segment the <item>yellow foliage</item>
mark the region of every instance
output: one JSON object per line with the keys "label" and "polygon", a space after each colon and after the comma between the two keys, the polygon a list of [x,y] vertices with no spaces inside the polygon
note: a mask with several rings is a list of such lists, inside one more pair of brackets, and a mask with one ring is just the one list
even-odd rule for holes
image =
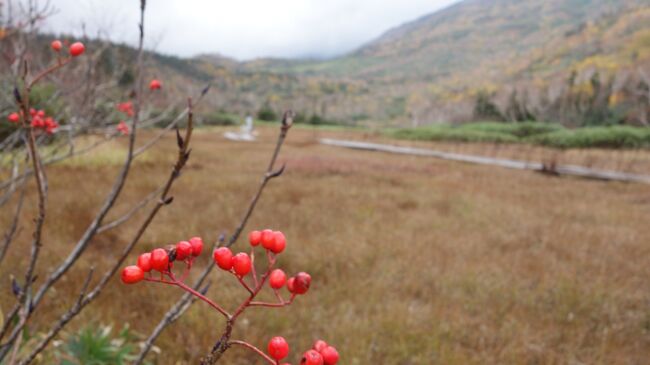
{"label": "yellow foliage", "polygon": [[623,93],[619,91],[620,92],[616,92],[611,95],[608,102],[610,107],[614,107],[618,105],[622,100],[623,102],[624,97]]}
{"label": "yellow foliage", "polygon": [[618,69],[623,66],[620,61],[608,55],[594,55],[594,56],[586,58],[578,63],[575,67],[576,71],[579,73],[586,70],[590,68],[594,68],[610,72],[614,71]]}
{"label": "yellow foliage", "polygon": [[594,95],[594,89],[591,83],[589,82],[583,82],[573,86],[572,91],[577,94],[589,96],[590,97]]}

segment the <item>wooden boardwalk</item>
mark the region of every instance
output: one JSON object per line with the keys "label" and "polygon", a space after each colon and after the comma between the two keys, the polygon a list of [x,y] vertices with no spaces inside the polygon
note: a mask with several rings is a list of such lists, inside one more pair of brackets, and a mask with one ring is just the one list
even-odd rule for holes
{"label": "wooden boardwalk", "polygon": [[318,141],[322,144],[332,146],[363,150],[433,157],[447,160],[502,167],[506,168],[524,170],[530,170],[549,173],[601,180],[631,182],[650,184],[650,175],[635,174],[606,170],[594,169],[576,165],[558,165],[550,168],[541,163],[499,158],[494,158],[472,155],[445,152],[427,149],[381,144],[347,140],[343,140],[323,138]]}

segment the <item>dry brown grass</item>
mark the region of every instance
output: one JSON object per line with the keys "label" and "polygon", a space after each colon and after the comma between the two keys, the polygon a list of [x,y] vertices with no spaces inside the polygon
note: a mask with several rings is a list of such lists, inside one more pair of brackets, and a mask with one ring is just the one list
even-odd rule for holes
{"label": "dry brown grass", "polygon": [[[284,229],[290,244],[280,263],[292,273],[305,268],[315,277],[312,292],[284,310],[252,309],[234,333],[262,347],[271,336],[283,334],[292,344],[292,360],[318,336],[338,345],[344,365],[377,364],[397,365],[426,364],[643,364],[650,356],[650,187],[642,185],[598,182],[413,157],[336,149],[315,144],[315,136],[364,137],[352,132],[318,132],[298,128],[291,132],[279,161],[287,161],[286,175],[270,184],[248,227]],[[198,131],[190,164],[174,190],[175,202],[160,213],[136,252],[199,234],[211,241],[236,225],[266,166],[276,130],[263,127],[261,143],[230,143],[213,131]],[[112,159],[94,155],[49,168],[51,189],[43,263],[58,263],[92,217],[117,168]],[[181,292],[172,288],[145,284],[126,288],[115,279],[99,300],[70,325],[70,330],[91,323],[129,324],[138,331],[147,334]],[[191,364],[213,344],[223,324],[218,315],[199,302],[157,342],[163,352],[155,359],[158,364]],[[126,211],[128,204],[156,187],[166,176],[175,152],[174,139],[168,138],[139,162],[116,212]],[[136,221],[99,236],[83,258],[83,266],[104,266],[104,260],[115,255],[133,232]],[[26,217],[24,228],[0,272],[0,307],[6,308],[12,303],[7,275],[26,262],[30,226]],[[79,280],[71,278],[58,284],[45,313],[34,319],[42,325],[64,310],[81,284],[82,268],[76,269]],[[210,295],[231,307],[246,294],[224,273],[213,273]],[[240,349],[231,350],[224,364],[250,364],[258,360]],[[8,226],[10,208],[4,207],[0,219],[0,228]],[[119,146],[101,150],[101,154],[119,154]]]}

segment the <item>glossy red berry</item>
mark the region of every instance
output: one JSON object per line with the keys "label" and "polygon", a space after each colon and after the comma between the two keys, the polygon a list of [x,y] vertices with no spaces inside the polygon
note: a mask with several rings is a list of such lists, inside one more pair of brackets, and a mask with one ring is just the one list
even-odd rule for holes
{"label": "glossy red berry", "polygon": [[51,43],[51,47],[55,52],[59,52],[62,48],[62,42],[59,40],[55,40]]}
{"label": "glossy red berry", "polygon": [[274,234],[274,241],[273,245],[270,249],[273,253],[278,254],[284,251],[284,250],[286,246],[286,240],[285,236],[282,232],[278,231],[276,231],[272,234]]}
{"label": "glossy red berry", "polygon": [[268,352],[270,356],[276,360],[280,360],[286,357],[289,353],[289,346],[286,340],[282,337],[274,337],[269,341],[268,346]]}
{"label": "glossy red berry", "polygon": [[151,253],[151,258],[152,268],[158,271],[167,271],[169,264],[169,255],[165,250],[161,248],[156,248]]}
{"label": "glossy red berry", "polygon": [[245,276],[251,271],[252,267],[252,263],[250,257],[245,253],[239,253],[232,258],[232,265],[234,270],[237,275],[241,276]]}
{"label": "glossy red berry", "polygon": [[78,56],[84,53],[85,49],[85,47],[83,43],[79,42],[76,42],[72,44],[69,49],[70,55],[74,57]]}
{"label": "glossy red berry", "polygon": [[330,346],[328,346],[323,349],[319,351],[323,358],[323,361],[324,365],[336,365],[339,359],[339,355],[337,351],[334,347]]}
{"label": "glossy red berry", "polygon": [[214,250],[213,257],[214,261],[220,268],[224,270],[228,270],[232,269],[233,265],[233,255],[230,249],[226,247],[221,247]]}
{"label": "glossy red berry", "polygon": [[190,242],[185,241],[181,241],[176,244],[176,259],[181,261],[191,256],[193,252],[193,248]]}
{"label": "glossy red berry", "polygon": [[300,365],[323,365],[323,359],[322,355],[318,352],[314,350],[308,350],[308,351],[304,353],[301,360]]}
{"label": "glossy red berry", "polygon": [[121,277],[122,282],[126,284],[133,284],[138,282],[144,279],[144,271],[140,267],[135,265],[131,265],[126,267],[122,270]]}
{"label": "glossy red berry", "polygon": [[286,283],[288,291],[291,293],[295,293],[295,277],[292,277],[288,279]]}
{"label": "glossy red berry", "polygon": [[36,114],[37,116],[41,118],[45,118],[46,115],[44,110],[38,110]]}
{"label": "glossy red berry", "polygon": [[321,340],[316,340],[318,341],[315,341],[312,348],[320,353],[323,349],[327,347],[328,345],[325,341]]}
{"label": "glossy red berry", "polygon": [[144,253],[139,256],[137,262],[137,266],[141,268],[144,272],[150,272],[152,269],[151,253]]}
{"label": "glossy red berry", "polygon": [[256,230],[249,232],[249,243],[254,247],[259,245],[262,239],[262,232]]}
{"label": "glossy red berry", "polygon": [[263,247],[270,250],[274,245],[275,241],[275,236],[273,231],[269,229],[266,229],[262,231],[262,240],[261,242]]}
{"label": "glossy red berry", "polygon": [[276,269],[271,272],[271,273],[269,277],[269,282],[270,286],[274,289],[278,289],[282,288],[285,284],[286,283],[287,277],[284,271],[280,269]]}
{"label": "glossy red berry", "polygon": [[149,86],[150,90],[157,90],[161,89],[162,86],[160,81],[156,79],[151,80],[151,81]]}
{"label": "glossy red berry", "polygon": [[299,272],[295,277],[295,281],[293,285],[294,288],[293,293],[298,294],[304,294],[309,290],[311,282],[311,276],[308,274],[304,272]]}
{"label": "glossy red berry", "polygon": [[18,123],[20,121],[20,117],[18,113],[10,113],[8,117],[9,122],[14,123]]}
{"label": "glossy red berry", "polygon": [[201,253],[203,249],[203,243],[202,238],[198,237],[194,237],[190,239],[189,243],[191,244],[192,248],[192,255],[195,256],[199,256]]}

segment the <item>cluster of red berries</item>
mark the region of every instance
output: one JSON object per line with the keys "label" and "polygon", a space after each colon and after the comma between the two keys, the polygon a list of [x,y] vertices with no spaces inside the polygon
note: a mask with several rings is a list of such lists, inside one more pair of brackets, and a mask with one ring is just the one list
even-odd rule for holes
{"label": "cluster of red berries", "polygon": [[117,110],[121,112],[130,117],[132,117],[134,114],[133,106],[132,102],[128,101],[129,102],[123,102],[118,104],[117,106]]}
{"label": "cluster of red berries", "polygon": [[[74,42],[76,43],[71,44],[69,48],[69,53],[72,57],[76,57],[84,53],[85,51],[85,47],[83,43],[79,42]],[[57,53],[61,51],[63,47],[63,43],[59,40],[54,40],[51,44],[51,48]]]}
{"label": "cluster of red berries", "polygon": [[[324,340],[317,340],[311,349],[305,352],[302,356],[300,365],[336,365],[339,359],[338,351],[333,346],[329,346]],[[279,363],[279,361],[287,357],[289,353],[289,346],[286,340],[282,337],[277,336],[271,339],[268,344],[268,354]],[[281,365],[291,365],[288,362]]]}
{"label": "cluster of red berries", "polygon": [[132,284],[140,282],[144,279],[144,274],[153,271],[165,272],[170,269],[174,261],[185,261],[189,264],[203,252],[203,240],[199,237],[194,237],[187,241],[181,241],[174,245],[167,248],[157,248],[147,253],[141,254],[137,260],[137,264],[125,267],[122,272],[121,277],[122,281],[126,284]]}
{"label": "cluster of red berries", "polygon": [[[287,245],[286,237],[282,232],[267,229],[260,231],[251,231],[248,237],[252,247],[250,255],[244,252],[234,254],[229,247],[221,247],[213,250],[213,260],[218,267],[235,275],[239,281],[250,293],[250,297],[240,305],[233,315],[218,304],[185,284],[184,280],[192,266],[194,259],[200,255],[203,249],[203,241],[198,237],[169,246],[165,249],[159,248],[139,256],[137,264],[125,267],[122,272],[121,279],[126,284],[133,284],[143,280],[175,285],[187,291],[210,305],[232,322],[248,307],[257,306],[279,308],[292,304],[295,298],[310,291],[311,276],[302,271],[289,279],[282,269],[274,268],[278,255],[284,251]],[[313,347],[302,355],[300,365],[336,365],[339,359],[338,350],[319,339]],[[268,344],[268,354],[241,340],[236,343],[246,346],[262,356],[270,363],[280,365],[280,361],[289,355],[289,345],[283,337],[273,337]],[[266,272],[259,277],[254,267],[255,249],[259,245],[266,250],[268,265]],[[255,297],[261,292],[267,279],[270,287],[274,290],[279,302],[254,301]],[[181,277],[177,278],[173,271],[175,260],[186,263],[186,269]],[[278,290],[286,286],[292,297],[287,302]],[[153,270],[160,272],[160,279],[150,275],[144,276]],[[252,281],[254,285],[249,285],[246,281]],[[252,280],[246,280],[249,273]],[[288,362],[281,365],[290,365]]]}
{"label": "cluster of red berries", "polygon": [[[246,276],[252,270],[252,261],[249,255],[245,252],[241,252],[234,255],[232,251],[226,247],[220,247],[214,251],[213,258],[216,265],[220,268],[226,271],[230,271],[241,277]],[[286,285],[290,293],[297,295],[305,294],[309,289],[311,282],[311,276],[304,272],[300,272],[293,277],[287,279],[286,273],[280,269],[275,269],[269,275],[269,284],[273,289],[277,290]],[[282,232],[268,229],[261,231],[252,231],[249,235],[249,241],[252,247],[261,245],[269,252],[276,254],[283,252],[286,247],[286,238]]]}
{"label": "cluster of red berries", "polygon": [[[31,127],[44,130],[48,134],[53,134],[55,130],[60,126],[53,118],[46,115],[45,111],[41,110],[37,110],[33,109],[30,109],[31,123]],[[9,114],[8,119],[9,123],[18,123],[20,120],[20,114],[16,112]]]}

